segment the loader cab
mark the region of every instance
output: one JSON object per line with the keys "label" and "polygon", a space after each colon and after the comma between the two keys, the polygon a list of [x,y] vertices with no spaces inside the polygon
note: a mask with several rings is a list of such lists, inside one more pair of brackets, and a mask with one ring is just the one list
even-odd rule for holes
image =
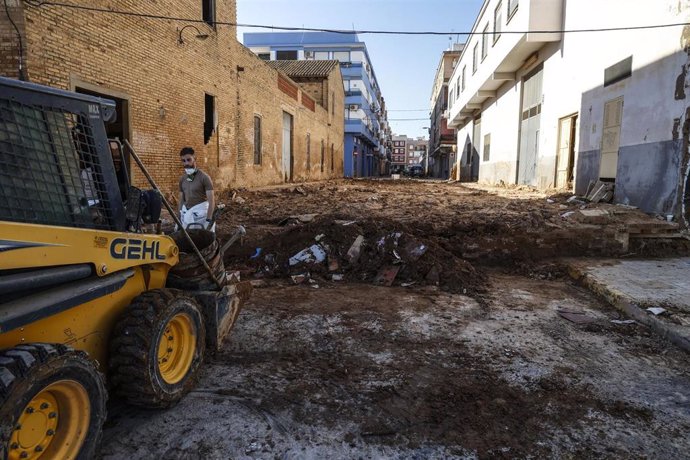
{"label": "loader cab", "polygon": [[125,230],[126,226],[124,206],[104,124],[115,116],[114,102],[103,99],[44,87],[30,83],[2,78],[3,95],[0,99],[0,160],[3,164],[0,173],[3,200],[0,204],[0,220],[23,223],[119,231]]}

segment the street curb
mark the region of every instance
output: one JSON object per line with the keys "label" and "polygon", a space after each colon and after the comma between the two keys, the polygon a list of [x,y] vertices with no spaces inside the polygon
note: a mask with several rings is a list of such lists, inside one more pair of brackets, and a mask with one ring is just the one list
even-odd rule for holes
{"label": "street curb", "polygon": [[690,328],[684,328],[661,320],[652,315],[635,303],[633,299],[618,291],[598,281],[588,274],[584,269],[573,264],[568,264],[568,272],[569,276],[617,309],[636,321],[649,327],[654,333],[676,345],[685,351],[690,353]]}

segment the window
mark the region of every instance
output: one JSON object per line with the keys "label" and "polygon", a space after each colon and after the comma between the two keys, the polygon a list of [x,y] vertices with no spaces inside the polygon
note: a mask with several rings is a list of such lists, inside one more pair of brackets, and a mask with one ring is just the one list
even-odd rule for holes
{"label": "window", "polygon": [[493,43],[496,43],[500,37],[502,28],[502,2],[499,2],[495,9],[494,14],[494,32]]}
{"label": "window", "polygon": [[487,133],[484,137],[483,156],[483,161],[486,161],[485,162],[490,160],[490,151],[491,135]]}
{"label": "window", "polygon": [[320,166],[320,170],[323,174],[324,170],[324,162],[325,148],[325,144],[323,139],[321,142],[321,147]]}
{"label": "window", "polygon": [[261,118],[255,115],[254,118],[254,165],[260,165],[262,160],[262,143],[261,122]]}
{"label": "window", "polygon": [[209,94],[205,94],[204,103],[205,108],[204,127],[204,144],[208,144],[209,141],[215,129],[215,97]]}
{"label": "window", "polygon": [[276,59],[279,60],[297,60],[298,54],[297,50],[286,50],[282,51],[277,51],[276,54]]}
{"label": "window", "polygon": [[508,17],[510,21],[510,19],[517,9],[519,1],[520,0],[507,0],[507,7]]}
{"label": "window", "polygon": [[316,51],[314,54],[314,58],[317,60],[328,60],[329,58],[329,52],[327,51]]}
{"label": "window", "polygon": [[333,59],[337,60],[341,62],[350,62],[350,52],[348,51],[335,51],[337,52],[333,52]]}
{"label": "window", "polygon": [[334,144],[332,143],[330,147],[331,161],[331,172],[335,171],[334,170]]}
{"label": "window", "polygon": [[489,23],[487,23],[484,28],[482,34],[482,40],[481,57],[482,61],[485,59],[488,53],[489,28]]}
{"label": "window", "polygon": [[270,59],[270,53],[258,53],[259,60],[260,59],[265,61],[269,61]]}
{"label": "window", "polygon": [[307,166],[307,170],[309,173],[311,166],[311,154],[310,150],[311,145],[310,140],[310,133],[307,133],[306,138],[306,148]]}
{"label": "window", "polygon": [[450,102],[450,104],[451,106],[454,102],[454,91],[452,90],[451,89],[449,98]]}
{"label": "window", "polygon": [[466,66],[467,65],[463,66],[461,77],[461,91],[464,91],[465,89],[466,77]]}
{"label": "window", "polygon": [[476,43],[473,49],[473,74],[476,72],[478,64],[478,47],[479,45],[480,44]]}
{"label": "window", "polygon": [[202,0],[202,17],[204,22],[215,28],[216,16],[216,9],[215,0]]}

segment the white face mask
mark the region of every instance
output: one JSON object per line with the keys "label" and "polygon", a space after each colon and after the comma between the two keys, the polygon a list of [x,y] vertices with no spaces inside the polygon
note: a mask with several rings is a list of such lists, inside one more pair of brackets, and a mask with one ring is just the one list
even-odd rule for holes
{"label": "white face mask", "polygon": [[192,175],[197,171],[196,168],[184,168],[187,175]]}

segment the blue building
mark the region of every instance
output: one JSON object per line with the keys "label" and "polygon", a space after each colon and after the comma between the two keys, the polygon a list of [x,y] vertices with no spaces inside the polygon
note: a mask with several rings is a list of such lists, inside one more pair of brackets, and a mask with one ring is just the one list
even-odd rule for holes
{"label": "blue building", "polygon": [[391,143],[391,130],[387,120],[385,101],[381,93],[365,43],[359,40],[356,34],[344,34],[324,32],[281,32],[277,33],[244,33],[244,45],[264,60],[339,60],[346,96],[345,105],[344,172],[346,177],[364,177],[381,175],[390,173]]}

